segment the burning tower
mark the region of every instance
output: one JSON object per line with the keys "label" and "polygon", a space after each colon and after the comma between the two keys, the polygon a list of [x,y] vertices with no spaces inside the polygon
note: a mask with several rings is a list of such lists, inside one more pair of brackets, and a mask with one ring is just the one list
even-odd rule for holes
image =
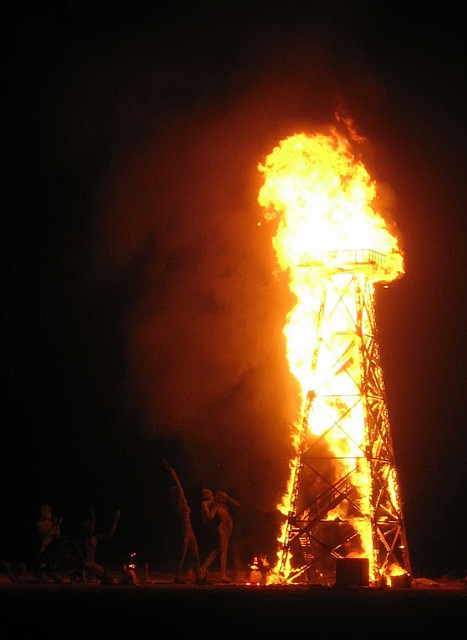
{"label": "burning tower", "polygon": [[349,141],[331,128],[327,133],[313,135],[297,134],[282,141],[259,168],[265,179],[257,200],[266,210],[266,218],[279,220],[274,244],[280,268],[289,275],[290,287],[296,297],[296,304],[289,315],[284,330],[290,369],[299,382],[302,400],[301,416],[294,426],[295,459],[291,461],[289,485],[280,509],[284,516],[276,575],[287,582],[329,583],[334,580],[339,566],[358,557],[365,565],[369,584],[389,583],[391,575],[411,573],[376,331],[374,303],[375,285],[391,281],[403,275],[403,258],[396,238],[389,231],[385,220],[376,210],[378,199],[377,188],[361,161],[354,156]]}

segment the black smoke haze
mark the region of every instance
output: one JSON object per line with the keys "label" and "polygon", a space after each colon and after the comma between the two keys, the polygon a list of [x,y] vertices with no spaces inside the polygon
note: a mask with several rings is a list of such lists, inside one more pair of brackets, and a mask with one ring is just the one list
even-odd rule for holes
{"label": "black smoke haze", "polygon": [[[299,131],[314,131],[333,123],[335,111],[342,103],[332,69],[318,46],[286,43],[280,48],[276,37],[276,51],[262,54],[246,73],[233,74],[222,95],[195,102],[190,109],[159,117],[139,144],[116,158],[100,196],[102,212],[101,224],[95,236],[95,249],[104,268],[122,274],[131,270],[136,292],[121,317],[128,371],[121,391],[123,402],[139,415],[146,438],[174,438],[181,441],[193,468],[195,481],[201,486],[224,487],[240,500],[244,519],[254,521],[262,514],[275,513],[288,478],[291,449],[290,432],[299,410],[298,386],[288,370],[285,340],[281,331],[294,302],[287,285],[287,274],[279,274],[271,240],[275,232],[274,222],[264,223],[262,211],[256,201],[261,182],[257,166],[283,137]],[[352,90],[365,91],[358,84]]]}

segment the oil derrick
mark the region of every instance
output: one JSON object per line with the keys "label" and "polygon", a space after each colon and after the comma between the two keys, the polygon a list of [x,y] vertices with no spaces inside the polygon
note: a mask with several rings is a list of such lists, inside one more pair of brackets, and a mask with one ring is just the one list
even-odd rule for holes
{"label": "oil derrick", "polygon": [[377,343],[374,304],[374,282],[384,280],[384,255],[371,250],[351,251],[340,250],[303,255],[300,262],[303,278],[319,291],[314,303],[311,348],[308,356],[310,363],[310,385],[303,405],[299,434],[299,445],[290,483],[289,510],[279,553],[279,572],[287,581],[326,584],[334,583],[338,564],[345,559],[364,558],[368,564],[369,583],[373,585],[389,584],[391,574],[411,572],[379,351]]}

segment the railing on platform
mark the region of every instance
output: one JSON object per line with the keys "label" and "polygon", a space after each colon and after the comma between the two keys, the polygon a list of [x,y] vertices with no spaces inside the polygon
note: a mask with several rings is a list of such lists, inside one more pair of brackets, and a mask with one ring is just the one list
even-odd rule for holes
{"label": "railing on platform", "polygon": [[300,257],[299,266],[308,267],[312,266],[330,268],[341,268],[346,269],[360,265],[380,267],[384,267],[386,259],[384,255],[376,251],[369,249],[359,249],[357,250],[336,250],[326,251],[306,252],[302,253]]}

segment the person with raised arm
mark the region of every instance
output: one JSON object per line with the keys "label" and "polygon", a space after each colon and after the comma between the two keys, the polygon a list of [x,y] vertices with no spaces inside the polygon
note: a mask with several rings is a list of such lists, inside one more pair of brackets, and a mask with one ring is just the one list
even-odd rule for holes
{"label": "person with raised arm", "polygon": [[200,568],[200,577],[202,581],[206,581],[207,570],[218,555],[220,554],[221,581],[225,583],[231,582],[227,575],[227,562],[229,545],[233,531],[233,518],[228,507],[231,505],[240,508],[240,503],[223,491],[216,491],[213,496],[211,491],[205,489],[202,494],[203,496],[202,507],[203,521],[206,525],[210,521],[217,522],[218,543],[216,547],[212,549],[205,561]]}
{"label": "person with raised arm", "polygon": [[197,582],[199,581],[200,573],[200,562],[198,542],[192,526],[191,517],[191,509],[188,503],[182,486],[177,474],[171,465],[163,458],[163,464],[170,474],[177,492],[177,505],[179,514],[181,519],[183,534],[182,551],[173,582],[184,585],[185,581],[182,577],[182,574],[186,558],[190,553],[192,558]]}
{"label": "person with raised arm", "polygon": [[97,534],[95,530],[96,528],[96,517],[94,508],[90,508],[90,520],[86,520],[83,524],[82,529],[82,536],[78,547],[82,563],[83,581],[86,581],[86,576],[89,575],[99,580],[101,584],[111,584],[112,580],[108,576],[106,571],[96,560],[96,553],[99,542],[113,537],[120,517],[120,510],[116,511],[109,531]]}

